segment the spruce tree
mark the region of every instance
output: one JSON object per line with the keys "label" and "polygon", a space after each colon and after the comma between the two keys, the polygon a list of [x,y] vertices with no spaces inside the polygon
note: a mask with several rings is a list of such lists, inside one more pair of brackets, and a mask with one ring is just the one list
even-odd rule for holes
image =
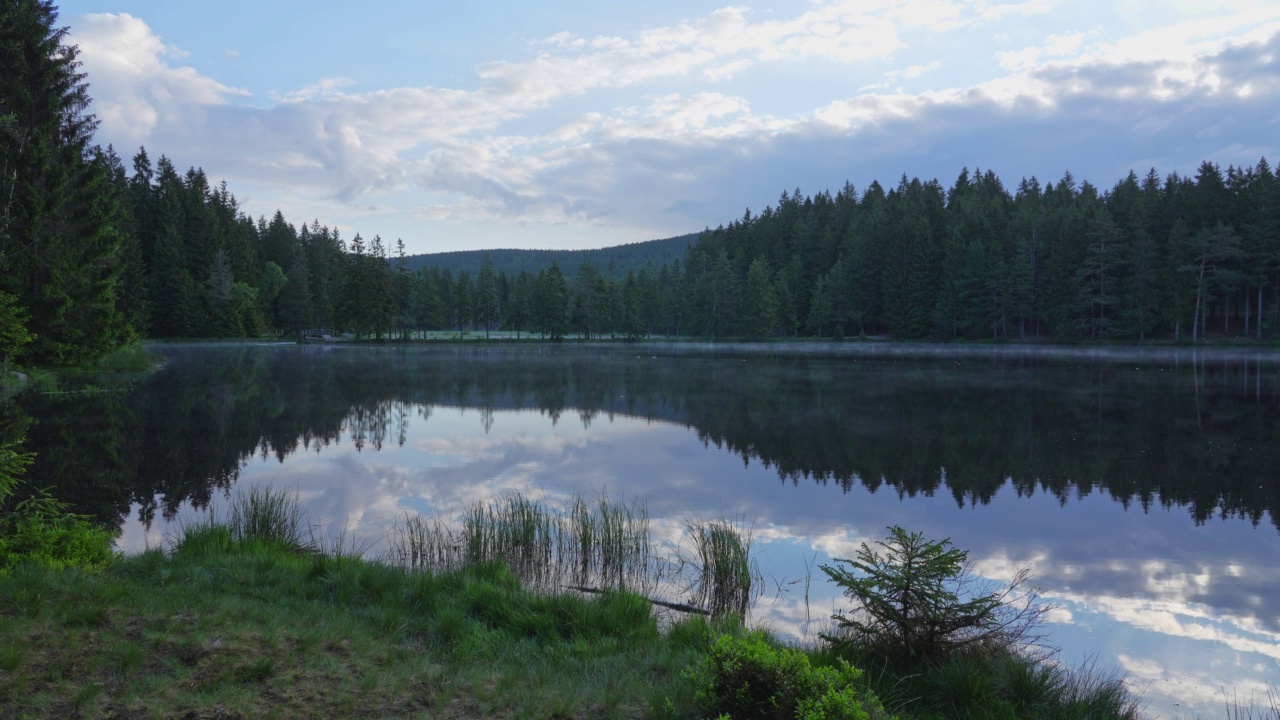
{"label": "spruce tree", "polygon": [[493,262],[489,253],[485,252],[482,257],[481,265],[477,278],[473,312],[478,324],[483,325],[487,339],[493,323],[497,322],[500,308],[499,302],[500,298]]}
{"label": "spruce tree", "polygon": [[97,121],[87,110],[90,100],[75,46],[64,44],[68,28],[56,27],[58,12],[49,0],[7,0],[0,11],[0,137],[0,291],[14,295],[30,319],[30,329],[36,336],[25,353],[36,362],[78,363],[100,356],[131,337],[131,330],[116,307],[117,281],[120,270],[119,202],[113,189],[107,157],[90,143]]}

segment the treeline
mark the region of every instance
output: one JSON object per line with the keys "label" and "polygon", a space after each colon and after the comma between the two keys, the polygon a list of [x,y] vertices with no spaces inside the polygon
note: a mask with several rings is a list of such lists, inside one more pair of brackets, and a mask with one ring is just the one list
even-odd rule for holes
{"label": "treeline", "polygon": [[114,183],[125,207],[123,226],[141,258],[132,280],[122,285],[140,290],[128,302],[128,316],[151,337],[253,337],[269,330],[351,332],[358,338],[406,338],[427,330],[512,330],[557,339],[573,332],[592,337],[604,333],[637,337],[649,332],[638,316],[660,278],[647,267],[614,281],[584,260],[571,280],[555,262],[534,274],[526,269],[512,275],[496,269],[490,253],[483,254],[478,273],[429,266],[413,270],[402,240],[392,250],[378,235],[368,241],[357,233],[349,242],[320,222],[294,227],[278,210],[270,220],[245,216],[225,183],[211,187],[203,170],[194,167],[180,176],[169,159],[162,156],[153,169],[144,147],[133,159],[134,174],[127,176],[115,160]]}
{"label": "treeline", "polygon": [[783,193],[777,205],[701,234],[680,258],[613,275],[586,260],[569,276],[556,264],[536,272],[507,273],[483,253],[478,272],[427,266],[411,271],[401,243],[392,255],[380,238],[344,240],[318,223],[296,229],[280,215],[254,222],[239,214],[225,185],[211,191],[200,169],[179,177],[163,158],[153,175],[142,152],[127,185],[148,281],[151,335],[252,335],[266,328],[349,330],[362,337],[409,337],[422,330],[504,330],[550,338],[680,336],[757,338],[875,334],[904,338],[1201,339],[1207,334],[1273,338],[1280,325],[1280,183],[1264,159],[1251,169],[1202,164],[1194,178],[1129,175],[1105,193],[1068,176],[1042,187],[1035,178],[1023,180],[1011,195],[993,173],[962,173],[951,188],[904,178],[890,191],[875,182],[861,195],[848,185],[835,195]]}
{"label": "treeline", "polygon": [[36,363],[75,363],[93,359],[137,337],[234,337],[309,330],[350,331],[358,337],[409,338],[428,330],[504,330],[546,338],[680,336],[719,338],[830,337],[866,334],[904,338],[1201,339],[1208,333],[1264,339],[1280,333],[1280,183],[1264,158],[1253,169],[1202,163],[1194,177],[1130,174],[1104,193],[1067,175],[1054,184],[1024,178],[1011,194],[993,172],[962,172],[949,190],[936,181],[902,180],[889,191],[874,181],[862,194],[848,184],[836,194],[783,193],[776,206],[702,233],[679,257],[664,261],[669,246],[643,265],[628,255],[626,273],[585,260],[567,274],[555,260],[547,267],[507,271],[485,253],[477,269],[415,268],[399,240],[392,249],[379,237],[345,239],[319,222],[295,227],[280,214],[255,220],[243,213],[224,182],[214,188],[201,168],[181,173],[163,156],[153,165],[144,148],[134,156],[131,175],[112,149],[89,144],[97,121],[88,112],[88,87],[51,2],[25,0],[4,8],[0,55],[0,258],[0,364],[18,356]]}
{"label": "treeline", "polygon": [[133,175],[128,175],[112,152],[107,153],[114,188],[123,206],[121,229],[136,256],[121,279],[121,303],[134,326],[150,337],[253,337],[272,329],[297,334],[308,330],[353,332],[357,338],[406,338],[427,330],[507,330],[555,339],[571,334],[639,337],[653,332],[660,285],[672,281],[666,265],[655,271],[651,264],[615,279],[584,259],[570,279],[553,259],[549,268],[512,274],[496,269],[491,254],[483,253],[478,273],[431,266],[413,269],[400,239],[392,250],[378,235],[368,241],[358,234],[348,242],[335,230],[316,222],[295,228],[278,210],[270,220],[245,216],[225,183],[212,188],[203,169],[191,168],[181,175],[163,155],[153,167],[144,147],[133,157]]}
{"label": "treeline", "polygon": [[1142,340],[1153,336],[1198,339],[1210,331],[1259,337],[1276,335],[1280,313],[1280,184],[1264,158],[1253,168],[1229,167],[1224,175],[1214,163],[1202,163],[1194,179],[1173,174],[1162,180],[1153,170],[1140,180],[1133,172],[1105,193],[1068,175],[1042,187],[1035,178],[1022,180],[1011,195],[993,173],[963,171],[948,191],[938,183],[903,179],[890,191],[874,182],[861,196],[849,184],[836,195],[783,194],[777,206],[704,234],[685,262],[685,297],[699,312],[688,313],[687,331],[715,336],[888,334],[900,338],[1124,338]]}

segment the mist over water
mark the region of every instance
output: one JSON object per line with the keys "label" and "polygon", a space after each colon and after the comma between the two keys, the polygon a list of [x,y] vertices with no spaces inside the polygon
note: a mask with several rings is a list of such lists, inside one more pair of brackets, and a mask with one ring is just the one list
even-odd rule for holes
{"label": "mist over water", "polygon": [[1256,349],[946,346],[864,343],[694,345],[695,343],[406,347],[225,345],[159,346],[170,362],[125,392],[29,397],[20,410],[34,421],[27,432],[37,456],[33,479],[86,512],[122,527],[120,547],[128,552],[162,544],[174,525],[225,504],[238,483],[262,483],[297,489],[313,522],[328,532],[344,530],[377,554],[392,522],[409,512],[451,519],[469,504],[514,490],[552,505],[599,493],[645,503],[657,541],[677,544],[688,518],[736,517],[752,529],[766,587],[753,620],[801,640],[811,639],[843,601],[816,567],[883,536],[894,523],[969,550],[978,573],[999,580],[1027,565],[1054,609],[1049,637],[1069,665],[1087,659],[1126,671],[1159,716],[1218,714],[1224,687],[1243,696],[1280,677],[1280,513],[1280,360]]}

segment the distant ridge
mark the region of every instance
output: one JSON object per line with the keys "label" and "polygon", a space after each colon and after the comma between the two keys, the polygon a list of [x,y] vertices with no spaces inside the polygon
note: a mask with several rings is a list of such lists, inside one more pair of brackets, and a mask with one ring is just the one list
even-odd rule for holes
{"label": "distant ridge", "polygon": [[584,250],[535,250],[503,249],[443,252],[406,256],[407,266],[412,272],[427,266],[449,271],[455,275],[464,270],[474,277],[479,271],[483,255],[488,252],[492,260],[495,272],[504,272],[512,278],[524,270],[533,274],[550,267],[553,261],[557,263],[566,276],[573,277],[584,262],[589,261],[597,270],[616,279],[624,278],[628,271],[638,271],[650,263],[655,269],[676,259],[682,259],[688,246],[696,241],[699,232],[675,237],[627,244],[607,248]]}

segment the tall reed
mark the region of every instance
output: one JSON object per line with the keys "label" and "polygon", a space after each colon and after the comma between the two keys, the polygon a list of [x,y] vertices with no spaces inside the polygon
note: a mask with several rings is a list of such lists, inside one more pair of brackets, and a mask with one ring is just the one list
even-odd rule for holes
{"label": "tall reed", "polygon": [[682,565],[693,568],[689,589],[692,603],[709,611],[713,616],[734,615],[745,617],[754,595],[758,594],[763,583],[759,571],[750,555],[751,533],[724,520],[710,521],[698,521],[690,522],[685,528],[693,543],[692,557],[681,553]]}
{"label": "tall reed", "polygon": [[601,497],[595,503],[576,496],[562,514],[516,492],[502,498],[479,502],[465,509],[455,526],[443,521],[412,516],[404,518],[393,530],[388,557],[391,562],[414,569],[439,572],[485,562],[502,562],[526,585],[549,588],[567,583],[642,591],[653,586],[662,573],[652,551],[647,510],[639,503],[624,504]]}
{"label": "tall reed", "polygon": [[411,570],[437,572],[456,569],[460,556],[458,549],[459,540],[453,531],[438,518],[428,518],[418,515],[406,515],[393,527],[387,555],[391,563]]}
{"label": "tall reed", "polygon": [[1261,703],[1258,698],[1252,695],[1247,703],[1241,700],[1238,694],[1226,699],[1226,714],[1229,720],[1280,720],[1280,694],[1275,683],[1268,683],[1266,687],[1267,700]]}

